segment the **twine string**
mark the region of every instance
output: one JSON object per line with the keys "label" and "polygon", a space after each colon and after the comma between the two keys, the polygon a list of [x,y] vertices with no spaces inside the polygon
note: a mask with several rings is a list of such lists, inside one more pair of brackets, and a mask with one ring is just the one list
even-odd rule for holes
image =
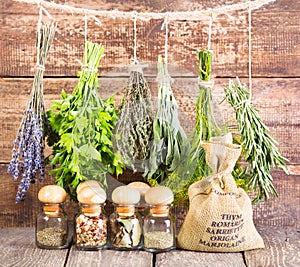
{"label": "twine string", "polygon": [[[115,10],[94,10],[83,8],[78,8],[63,4],[59,4],[43,0],[12,0],[16,2],[21,2],[31,4],[38,4],[46,8],[50,8],[66,12],[73,14],[80,14],[84,15],[86,14],[105,17],[110,18],[134,19],[135,15],[139,19],[144,21],[148,21],[152,19],[164,19],[166,15],[166,12],[127,12]],[[211,16],[211,11],[213,10],[214,15],[217,16],[220,14],[224,14],[239,10],[245,10],[249,8],[249,4],[251,4],[251,10],[259,9],[261,6],[277,1],[275,0],[256,0],[252,1],[248,1],[240,3],[218,7],[211,9],[190,11],[168,12],[169,17],[169,21],[174,20],[190,20],[196,21],[209,19]]]}
{"label": "twine string", "polygon": [[249,35],[248,40],[249,40],[248,49],[248,61],[249,67],[248,65],[249,79],[249,98],[251,102],[252,96],[252,37],[251,33],[252,29],[252,17],[251,2],[249,2],[248,17],[248,21],[249,25],[248,26]]}
{"label": "twine string", "polygon": [[168,13],[167,13],[164,20],[165,32],[165,40],[164,53],[166,68],[167,71],[168,57],[168,15],[169,17]]}
{"label": "twine string", "polygon": [[86,43],[87,42],[88,28],[88,19],[86,14],[85,13],[84,20],[84,42]]}
{"label": "twine string", "polygon": [[134,56],[133,60],[135,64],[136,63],[138,62],[137,57],[137,18],[136,13],[135,11],[134,20]]}
{"label": "twine string", "polygon": [[211,15],[209,20],[208,33],[208,40],[207,49],[210,50],[211,48],[211,44],[212,28],[213,20],[214,18],[213,9],[211,9]]}

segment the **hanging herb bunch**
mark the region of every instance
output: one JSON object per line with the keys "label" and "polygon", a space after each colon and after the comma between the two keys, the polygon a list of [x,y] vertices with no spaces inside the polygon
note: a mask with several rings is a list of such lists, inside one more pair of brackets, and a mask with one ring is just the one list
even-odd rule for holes
{"label": "hanging herb bunch", "polygon": [[153,138],[153,131],[152,127],[153,119],[152,120],[153,112],[150,89],[143,75],[142,65],[138,62],[135,62],[129,66],[130,71],[130,75],[127,86],[126,85],[124,96],[119,106],[119,116],[116,128],[116,145],[121,154],[126,166],[131,168],[135,172],[144,170],[145,161],[149,159],[150,151],[150,143]]}
{"label": "hanging herb bunch", "polygon": [[180,161],[181,163],[175,171],[170,176],[166,184],[166,185],[172,189],[175,194],[175,206],[180,204],[187,205],[188,203],[188,187],[193,183],[201,179],[210,173],[210,169],[206,163],[204,150],[200,145],[202,141],[208,141],[211,137],[220,135],[224,130],[219,125],[216,120],[216,112],[213,107],[212,88],[213,88],[212,71],[212,51],[208,50],[198,50],[199,70],[198,84],[199,90],[199,94],[196,103],[196,122],[193,133],[189,141],[185,143],[182,155]]}
{"label": "hanging herb bunch", "polygon": [[31,183],[35,183],[37,179],[40,183],[43,180],[45,172],[44,149],[45,148],[44,125],[46,120],[45,113],[43,90],[43,76],[45,68],[45,64],[55,33],[56,23],[46,24],[42,25],[42,30],[37,32],[37,64],[35,72],[34,79],[29,101],[27,107],[23,113],[23,115],[16,139],[14,141],[12,152],[12,157],[8,169],[8,173],[12,173],[15,181],[17,181],[19,177],[21,178],[16,196],[16,202],[20,202],[25,200],[26,193],[29,188]]}
{"label": "hanging herb bunch", "polygon": [[271,168],[280,168],[288,173],[286,166],[286,159],[282,157],[276,145],[278,144],[276,140],[269,135],[267,127],[263,122],[259,114],[259,111],[252,105],[250,97],[250,92],[239,82],[230,82],[228,86],[225,89],[225,97],[227,102],[232,106],[236,113],[236,118],[239,132],[241,136],[241,145],[243,146],[244,158],[249,165],[249,171],[245,173],[247,184],[250,190],[255,191],[257,190],[257,195],[253,201],[254,203],[258,203],[263,199],[268,200],[271,194],[278,195],[273,184],[273,179],[270,172]]}
{"label": "hanging herb bunch", "polygon": [[164,181],[171,172],[173,172],[180,163],[180,159],[184,144],[187,138],[186,134],[180,124],[178,116],[178,106],[171,87],[171,78],[167,69],[167,64],[161,56],[158,59],[158,74],[157,78],[158,84],[158,92],[157,109],[153,124],[153,142],[151,146],[150,158],[148,162],[147,167],[144,174],[148,181],[152,185],[156,185]]}
{"label": "hanging herb bunch", "polygon": [[48,144],[53,147],[52,157],[49,162],[53,167],[51,174],[55,175],[57,184],[63,187],[70,195],[75,200],[76,196],[75,190],[80,182],[91,179],[100,181],[104,187],[107,186],[106,177],[107,173],[116,173],[117,177],[122,171],[124,166],[121,157],[120,153],[114,151],[112,139],[113,137],[113,130],[117,121],[117,113],[114,107],[114,101],[113,97],[103,100],[97,92],[99,85],[98,76],[97,72],[100,60],[103,56],[104,48],[102,45],[90,42],[86,42],[83,60],[82,64],[83,68],[79,73],[79,81],[72,94],[68,94],[62,90],[61,99],[54,102],[48,115],[52,130],[48,137]]}

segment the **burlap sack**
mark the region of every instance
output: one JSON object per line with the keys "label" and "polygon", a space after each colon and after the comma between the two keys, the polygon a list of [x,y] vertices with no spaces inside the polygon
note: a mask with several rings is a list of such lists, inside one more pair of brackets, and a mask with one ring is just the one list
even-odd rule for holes
{"label": "burlap sack", "polygon": [[231,173],[238,158],[241,152],[241,147],[232,143],[230,136],[226,136],[225,140],[230,142],[226,144],[219,140],[215,140],[208,142],[204,142],[202,146],[205,149],[207,162],[215,174],[195,183],[190,186],[188,192],[190,203],[189,210],[177,238],[178,246],[184,249],[199,251],[224,252],[233,252],[249,250],[259,248],[264,248],[263,240],[256,230],[253,221],[251,200],[243,189],[238,188]]}

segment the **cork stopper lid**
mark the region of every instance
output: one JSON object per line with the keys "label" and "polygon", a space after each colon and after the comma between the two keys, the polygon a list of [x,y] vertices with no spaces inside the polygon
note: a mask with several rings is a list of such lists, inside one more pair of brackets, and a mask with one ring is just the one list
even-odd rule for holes
{"label": "cork stopper lid", "polygon": [[80,190],[86,187],[102,187],[102,185],[99,181],[93,180],[87,180],[82,182],[77,186],[76,191],[77,195],[78,194]]}
{"label": "cork stopper lid", "polygon": [[132,182],[127,185],[129,187],[137,189],[139,191],[141,200],[144,200],[145,194],[150,187],[149,185],[143,182],[135,181],[137,182]]}
{"label": "cork stopper lid", "polygon": [[106,193],[102,187],[98,186],[93,186],[95,187],[90,186],[86,186],[79,191],[77,195],[77,198],[80,203],[87,204],[103,204],[106,200]]}
{"label": "cork stopper lid", "polygon": [[126,186],[118,186],[112,193],[112,201],[117,204],[132,205],[137,204],[140,200],[140,195],[139,191],[135,188],[130,187]]}
{"label": "cork stopper lid", "polygon": [[172,203],[174,199],[173,193],[168,187],[162,186],[157,186],[153,187],[148,190],[147,191],[145,195],[145,200],[148,204],[153,205],[167,205]]}
{"label": "cork stopper lid", "polygon": [[67,195],[65,189],[57,185],[48,185],[41,188],[38,193],[38,198],[40,202],[45,203],[53,204],[57,204],[65,202],[66,198]]}

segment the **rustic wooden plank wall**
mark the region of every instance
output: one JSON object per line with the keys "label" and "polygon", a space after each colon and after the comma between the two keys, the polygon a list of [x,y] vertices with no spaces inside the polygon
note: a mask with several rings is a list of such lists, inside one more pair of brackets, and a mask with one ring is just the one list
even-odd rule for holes
{"label": "rustic wooden plank wall", "polygon": [[[252,12],[252,51],[253,103],[260,109],[261,114],[271,133],[279,142],[279,147],[282,153],[288,160],[291,175],[287,175],[280,171],[273,171],[274,182],[280,197],[254,207],[254,217],[257,224],[283,226],[299,227],[300,193],[299,171],[300,157],[299,149],[300,119],[299,103],[300,95],[300,37],[299,33],[300,19],[300,1],[278,0]],[[33,73],[32,69],[35,65],[35,40],[38,11],[37,6],[9,0],[2,0],[0,4],[0,145],[1,152],[0,157],[0,227],[33,226],[38,205],[36,197],[38,189],[43,185],[53,182],[53,177],[49,177],[41,184],[32,185],[24,203],[15,204],[14,199],[18,182],[14,183],[12,178],[6,171],[11,154],[11,146],[31,89]],[[208,21],[191,21],[183,19],[169,23],[169,43],[168,52],[171,74],[175,78],[174,89],[180,108],[185,128],[189,129],[193,126],[194,118],[195,102],[197,95],[197,50],[207,46]],[[47,109],[53,99],[58,99],[62,89],[71,92],[77,81],[76,74],[81,69],[76,59],[82,59],[84,40],[84,21],[82,15],[73,15],[49,8],[50,13],[58,23],[58,30],[46,65],[45,78],[45,98]],[[214,19],[212,30],[212,49],[214,53],[213,69],[216,83],[214,90],[214,96],[217,101],[222,100],[224,84],[239,75],[243,82],[248,83],[248,10],[241,10],[227,15],[220,15]],[[105,56],[102,61],[100,93],[105,97],[116,93],[116,101],[120,100],[124,83],[127,79],[128,72],[125,67],[133,56],[133,21],[118,18],[114,19],[100,18],[101,26],[97,25],[92,18],[88,22],[88,40],[101,43],[105,46]],[[58,3],[93,9],[116,9],[126,11],[149,11],[156,12],[198,10],[243,2],[236,0],[225,1],[167,0],[160,1],[152,0],[134,1],[86,0],[56,1]],[[165,33],[161,30],[162,20],[141,21],[137,20],[137,54],[140,60],[150,65],[145,71],[155,97],[155,64],[158,55],[164,52]],[[220,110],[227,120],[232,116],[230,108],[221,105]]]}

